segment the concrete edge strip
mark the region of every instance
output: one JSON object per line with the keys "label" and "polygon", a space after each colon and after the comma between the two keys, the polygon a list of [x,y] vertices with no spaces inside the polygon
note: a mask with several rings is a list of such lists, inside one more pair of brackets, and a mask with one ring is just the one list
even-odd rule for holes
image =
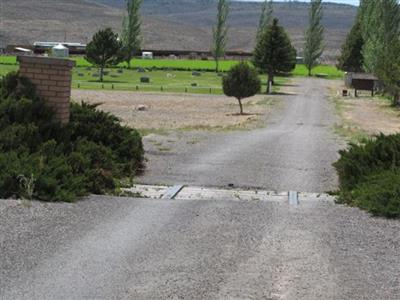
{"label": "concrete edge strip", "polygon": [[162,197],[161,199],[170,200],[174,199],[178,194],[184,187],[184,185],[175,185],[168,188],[167,189],[165,193]]}
{"label": "concrete edge strip", "polygon": [[295,205],[293,206],[299,205],[299,203],[298,192],[294,191],[289,191],[288,196],[290,206],[291,205]]}

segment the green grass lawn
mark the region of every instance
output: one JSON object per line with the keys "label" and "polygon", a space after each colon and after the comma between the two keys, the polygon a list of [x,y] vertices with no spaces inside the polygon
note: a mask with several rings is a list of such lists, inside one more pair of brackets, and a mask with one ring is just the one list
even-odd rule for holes
{"label": "green grass lawn", "polygon": [[[199,69],[213,71],[215,68],[215,63],[211,60],[206,61],[200,60],[156,59],[152,60],[134,59],[132,62],[132,67],[135,68],[141,67],[142,68],[150,68],[154,67],[158,69],[162,68],[183,69]],[[334,66],[328,65],[320,65],[313,70],[313,74],[326,74],[328,78],[343,78],[343,72],[339,70]],[[91,67],[92,65],[81,56],[72,56],[71,59],[76,61],[76,67]],[[0,56],[0,64],[16,65],[17,63],[15,56]],[[222,60],[220,63],[221,71],[227,71],[235,64],[239,61],[231,60]],[[295,69],[292,73],[295,76],[307,76],[308,72],[304,65],[297,65]],[[118,67],[126,67],[125,63],[121,63]]]}
{"label": "green grass lawn", "polygon": [[[222,94],[221,77],[214,72],[201,72],[201,76],[193,76],[191,71],[148,71],[142,74],[136,70],[121,69],[115,68],[106,69],[107,75],[104,76],[104,83],[99,82],[98,72],[97,68],[89,67],[76,67],[73,71],[73,88],[87,89],[100,90],[98,89],[113,90],[121,90],[140,91],[190,93],[215,94]],[[10,72],[18,69],[18,65],[5,65],[0,64],[0,77]],[[288,81],[288,77],[276,77],[277,86],[273,90],[277,92],[279,89],[279,84],[283,84]],[[150,77],[150,83],[140,83],[140,77]],[[263,91],[266,87],[266,75],[261,75],[260,77],[263,83]]]}
{"label": "green grass lawn", "polygon": [[[216,73],[210,72],[202,72],[200,76],[192,76],[192,72],[184,71],[150,71],[142,73],[135,70],[119,69],[107,69],[108,74],[104,76],[104,82],[100,84],[96,68],[75,68],[73,72],[73,87],[85,89],[106,89],[149,91],[172,92],[205,93],[222,94],[221,83],[221,78]],[[141,77],[148,77],[151,83],[141,83]]]}
{"label": "green grass lawn", "polygon": [[0,56],[0,64],[8,64],[13,65],[17,64],[16,56]]}
{"label": "green grass lawn", "polygon": [[12,65],[0,64],[0,76],[3,76],[9,73],[10,72],[17,71],[18,67],[17,65]]}
{"label": "green grass lawn", "polygon": [[[330,79],[334,79],[343,78],[344,74],[344,72],[340,70],[338,70],[335,66],[327,65],[322,65],[318,66],[311,71],[314,76],[318,74],[322,75],[326,75],[326,78]],[[299,64],[300,65],[296,65],[296,67],[292,74],[295,76],[299,76],[304,77],[308,76],[308,71],[305,65]]]}
{"label": "green grass lawn", "polygon": [[[133,59],[131,63],[131,68],[139,68],[137,67],[146,68],[153,68],[160,69],[165,68],[195,70],[202,70],[215,71],[215,62],[211,60],[207,60],[205,61],[201,60],[173,59],[155,59],[151,60],[145,59]],[[220,70],[225,71],[229,70],[238,61],[232,60],[222,60],[220,63]],[[76,67],[86,67],[93,66],[82,57],[72,57],[72,59],[76,61]],[[117,66],[122,67],[127,67],[126,63],[122,63]]]}
{"label": "green grass lawn", "polygon": [[[214,69],[214,61],[192,60],[177,60],[165,59],[145,60],[137,59],[133,60],[133,68],[146,68],[146,73],[139,73],[136,69],[116,68],[110,68],[106,70],[108,73],[104,78],[104,83],[100,83],[98,77],[93,74],[98,74],[98,70],[90,65],[83,57],[73,57],[77,64],[73,71],[73,88],[87,89],[128,90],[170,92],[176,92],[222,94],[221,77],[214,72],[201,71],[201,76],[192,76],[192,71],[172,70],[175,69],[201,69],[210,71]],[[15,56],[0,56],[0,77],[12,71],[16,71],[18,67]],[[328,79],[343,77],[343,72],[337,70],[335,66],[322,65],[317,67],[313,70],[313,74],[325,74]],[[304,65],[297,65],[292,74],[294,76],[307,76],[307,70]],[[238,61],[222,61],[221,66],[222,70],[226,71]],[[278,86],[275,87],[275,91],[279,91],[279,83],[287,82],[288,78],[277,77]],[[150,83],[141,83],[140,78],[145,76],[150,78]],[[266,79],[266,75],[259,75],[263,82],[263,89],[265,89]],[[151,72],[152,67],[158,68]]]}

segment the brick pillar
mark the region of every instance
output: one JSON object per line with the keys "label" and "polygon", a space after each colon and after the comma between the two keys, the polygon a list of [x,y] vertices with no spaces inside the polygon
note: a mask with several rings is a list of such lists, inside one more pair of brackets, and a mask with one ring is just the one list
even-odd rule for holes
{"label": "brick pillar", "polygon": [[20,67],[19,72],[21,76],[29,78],[36,86],[39,95],[46,101],[47,105],[53,109],[55,113],[55,120],[65,124],[69,122],[70,114],[70,101],[71,93],[72,69],[75,65],[75,62],[70,60],[44,57],[38,57],[20,56],[16,59],[19,61]]}

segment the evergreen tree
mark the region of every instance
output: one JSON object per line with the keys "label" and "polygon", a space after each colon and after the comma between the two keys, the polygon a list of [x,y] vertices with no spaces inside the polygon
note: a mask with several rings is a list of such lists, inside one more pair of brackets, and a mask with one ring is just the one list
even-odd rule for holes
{"label": "evergreen tree", "polygon": [[241,62],[231,68],[227,75],[223,79],[223,88],[224,94],[230,97],[235,97],[238,101],[240,109],[240,113],[242,116],[243,112],[242,99],[253,96],[259,92],[261,88],[261,83],[256,70],[252,68],[245,62]]}
{"label": "evergreen tree", "polygon": [[356,21],[348,35],[345,42],[342,47],[341,54],[338,60],[338,64],[337,65],[338,69],[349,72],[363,72],[363,58],[362,51],[364,43],[364,40],[362,35],[361,24],[359,20]]}
{"label": "evergreen tree", "polygon": [[273,10],[273,1],[271,0],[265,0],[262,5],[262,9],[260,17],[259,22],[257,33],[257,39],[258,39],[263,31],[267,26],[271,24],[272,20]]}
{"label": "evergreen tree", "polygon": [[86,50],[86,54],[85,58],[86,60],[99,68],[100,78],[101,83],[103,79],[104,68],[108,66],[112,66],[117,64],[122,61],[121,54],[122,43],[120,41],[117,34],[113,32],[111,28],[106,28],[106,29],[98,31],[93,37],[91,42],[87,45]]}
{"label": "evergreen tree", "polygon": [[311,76],[311,72],[314,67],[318,64],[318,60],[321,56],[323,52],[324,48],[323,42],[324,38],[323,35],[324,29],[321,23],[323,13],[322,10],[322,0],[312,0],[311,2],[309,14],[309,25],[305,33],[304,61],[306,66],[308,70],[308,75]]}
{"label": "evergreen tree", "polygon": [[266,72],[268,77],[267,84],[267,93],[270,93],[270,84],[273,84],[274,76],[280,72],[290,72],[295,68],[296,62],[296,50],[292,45],[289,37],[284,28],[278,25],[278,19],[275,18],[270,26],[268,26],[264,32],[260,36],[253,54],[253,62],[255,66],[261,70]]}
{"label": "evergreen tree", "polygon": [[381,33],[383,29],[382,24],[383,11],[381,5],[376,1],[365,0],[360,3],[361,22],[362,34],[364,41],[363,49],[362,50],[364,65],[364,69],[368,72],[372,73],[376,73],[377,67],[379,64],[379,56],[381,56],[383,50],[382,39]]}
{"label": "evergreen tree", "polygon": [[399,55],[400,47],[400,8],[397,0],[389,0],[373,1],[363,0],[360,7],[363,37],[365,42],[363,48],[364,67],[367,71],[373,73],[376,77],[383,82],[385,90],[391,94],[393,98],[393,103],[398,105],[400,101],[400,59]]}
{"label": "evergreen tree", "polygon": [[216,65],[216,72],[219,72],[219,62],[220,58],[224,56],[227,40],[227,27],[226,23],[229,12],[229,0],[218,0],[217,13],[217,20],[215,25],[213,29],[213,39],[212,54],[214,58]]}
{"label": "evergreen tree", "polygon": [[140,14],[139,12],[142,0],[127,0],[127,14],[124,18],[123,22],[122,39],[123,47],[122,52],[124,61],[126,61],[128,65],[128,68],[130,68],[130,63],[135,54],[139,53],[141,46],[141,27]]}

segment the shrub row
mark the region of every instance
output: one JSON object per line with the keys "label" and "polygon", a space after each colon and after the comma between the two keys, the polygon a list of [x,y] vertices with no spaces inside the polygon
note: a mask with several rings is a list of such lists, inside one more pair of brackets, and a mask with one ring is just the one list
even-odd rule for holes
{"label": "shrub row", "polygon": [[341,158],[334,165],[339,176],[340,193],[339,198],[340,202],[361,207],[375,215],[384,216],[394,218],[400,217],[400,134],[386,136],[382,134],[371,139],[367,139],[358,144],[351,144],[349,148],[340,152]]}
{"label": "shrub row", "polygon": [[92,193],[103,193],[112,192],[117,186],[120,179],[134,176],[141,165],[143,158],[143,148],[140,134],[135,130],[121,125],[119,120],[111,114],[97,110],[95,105],[84,104],[71,104],[71,122],[64,127],[53,121],[53,113],[36,93],[35,87],[26,79],[20,77],[16,74],[9,74],[0,83],[0,198],[18,197],[33,198],[46,201],[73,201],[82,196]]}

